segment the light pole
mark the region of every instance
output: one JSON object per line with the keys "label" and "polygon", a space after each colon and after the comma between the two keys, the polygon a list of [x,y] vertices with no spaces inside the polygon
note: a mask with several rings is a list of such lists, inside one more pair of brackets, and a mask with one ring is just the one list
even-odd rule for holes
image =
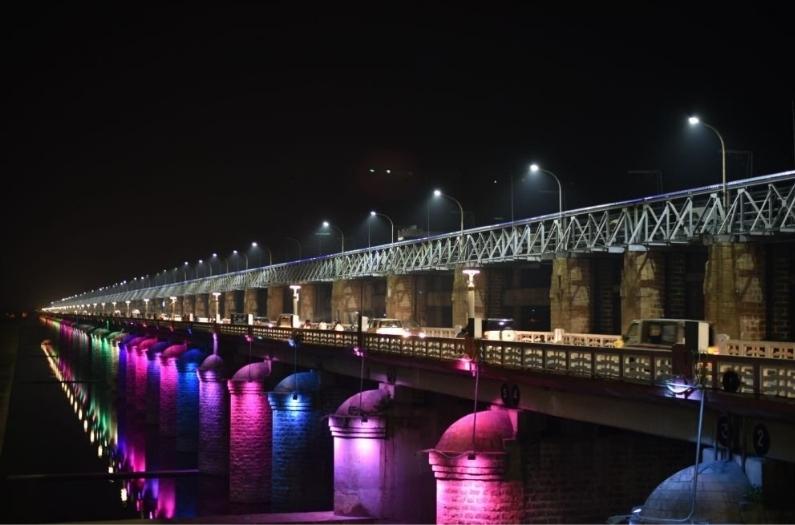
{"label": "light pole", "polygon": [[173,320],[175,316],[175,308],[177,297],[175,296],[170,296],[169,298],[171,302],[171,320]]}
{"label": "light pole", "polygon": [[183,271],[184,277],[184,281],[187,281],[187,270],[189,266],[189,265],[188,261],[185,261],[183,267],[184,273]]}
{"label": "light pole", "polygon": [[553,177],[557,183],[559,192],[559,217],[562,221],[562,214],[563,192],[561,183],[558,177],[552,172],[548,170],[540,168],[538,164],[534,163],[530,165],[530,173],[537,173],[539,172],[544,173]]}
{"label": "light pole", "polygon": [[214,296],[215,308],[215,312],[216,312],[215,316],[216,322],[218,322],[220,318],[219,301],[219,296],[222,294],[219,292],[212,292],[213,298]]}
{"label": "light pole", "polygon": [[463,208],[461,204],[458,200],[453,197],[442,192],[438,189],[434,189],[433,196],[436,198],[440,197],[444,197],[449,199],[456,203],[459,209],[460,213],[460,231],[463,235],[464,225],[464,213]]}
{"label": "light pole", "polygon": [[698,116],[690,116],[688,119],[688,123],[692,126],[701,124],[716,134],[720,142],[721,148],[722,176],[722,185],[723,199],[724,213],[728,207],[728,194],[727,189],[726,166],[726,151],[724,139],[720,133],[716,128],[709,124],[700,120]]}
{"label": "light pole", "polygon": [[290,289],[292,290],[293,294],[293,314],[297,316],[299,312],[298,313],[299,301],[299,291],[302,287],[299,285],[290,285]]}
{"label": "light pole", "polygon": [[475,316],[475,284],[474,277],[481,272],[477,269],[464,269],[463,272],[468,277],[467,288],[467,303],[468,319],[473,319]]}
{"label": "light pole", "polygon": [[[269,265],[272,265],[273,263],[272,257],[272,253],[271,249],[267,246],[263,247],[266,249],[269,257]],[[257,242],[252,242],[251,246],[253,247],[251,248],[258,248],[259,246]]]}
{"label": "light pole", "polygon": [[114,301],[111,303],[113,308],[112,316],[115,316],[117,302],[115,301]]}
{"label": "light pole", "polygon": [[300,241],[294,238],[290,237],[284,237],[288,240],[295,242],[298,248],[298,257],[299,261],[301,259],[302,247]]}
{"label": "light pole", "polygon": [[339,233],[341,237],[341,253],[345,251],[344,248],[344,235],[343,231],[339,228],[333,225],[332,225],[327,221],[323,221],[322,226],[324,228],[331,228],[336,229]]}
{"label": "light pole", "polygon": [[[394,244],[394,222],[390,217],[385,214],[379,213],[373,210],[374,211],[370,211],[370,217],[374,217],[379,216],[384,218],[388,220],[390,224],[391,228],[391,244]],[[370,225],[368,222],[368,248],[370,245]]]}
{"label": "light pole", "polygon": [[[248,267],[248,260],[247,255],[243,253],[239,253],[237,250],[233,250],[232,254],[235,255],[240,255],[244,258],[245,264],[245,268],[247,271]],[[228,272],[228,258],[227,260],[227,274]]]}
{"label": "light pole", "polygon": [[212,266],[213,260],[218,260],[218,256],[217,253],[212,253],[212,258],[209,262],[210,272],[210,276],[214,275],[213,274],[213,264]]}
{"label": "light pole", "polygon": [[150,299],[148,298],[144,298],[143,300],[145,304],[145,307],[144,318],[148,318],[148,306]]}
{"label": "light pole", "polygon": [[125,302],[127,306],[127,316],[129,319],[131,315],[130,308],[131,301],[130,300],[126,300]]}

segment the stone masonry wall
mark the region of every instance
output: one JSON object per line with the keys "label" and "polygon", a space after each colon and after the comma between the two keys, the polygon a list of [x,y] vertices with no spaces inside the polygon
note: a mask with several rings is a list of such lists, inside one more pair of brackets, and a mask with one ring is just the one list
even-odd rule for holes
{"label": "stone masonry wall", "polygon": [[591,260],[586,258],[564,258],[560,257],[554,259],[549,294],[550,298],[551,328],[562,328],[568,332],[581,333],[588,333],[592,331],[592,312],[593,288],[592,283]]}
{"label": "stone masonry wall", "polygon": [[525,512],[521,523],[604,523],[609,516],[629,513],[633,506],[642,504],[657,485],[674,473],[693,462],[694,444],[585,424],[566,422],[569,428],[562,432],[547,432],[529,439],[523,446]]}
{"label": "stone masonry wall", "polygon": [[704,282],[705,316],[707,320],[714,324],[716,332],[728,334],[732,339],[751,340],[760,340],[766,337],[765,270],[765,253],[764,246],[752,243],[713,244],[709,248],[709,254]]}
{"label": "stone masonry wall", "polygon": [[635,319],[660,318],[664,316],[665,270],[664,253],[651,251],[643,252],[628,252],[624,253],[624,260],[621,284],[621,319],[622,333],[625,333],[630,323]]}

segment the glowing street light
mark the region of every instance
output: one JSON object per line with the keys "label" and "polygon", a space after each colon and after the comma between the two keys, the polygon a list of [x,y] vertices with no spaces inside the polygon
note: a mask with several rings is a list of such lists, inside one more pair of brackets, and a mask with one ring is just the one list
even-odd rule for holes
{"label": "glowing street light", "polygon": [[220,321],[219,297],[222,294],[219,292],[212,292],[213,298],[214,296],[215,308],[215,316],[216,322]]}
{"label": "glowing street light", "polygon": [[557,183],[559,192],[559,216],[562,220],[562,212],[563,192],[561,183],[558,177],[552,172],[548,170],[540,168],[538,164],[534,163],[530,165],[530,173],[537,173],[539,172],[544,173],[553,177]]}
{"label": "glowing street light", "polygon": [[464,269],[463,272],[468,277],[467,288],[467,302],[468,318],[475,318],[475,284],[474,277],[481,272],[479,269]]}
{"label": "glowing street light", "polygon": [[147,318],[148,318],[148,306],[150,299],[148,298],[144,298],[143,300],[145,304],[145,308],[144,317]]}
{"label": "glowing street light", "polygon": [[726,152],[724,139],[718,130],[709,124],[700,120],[698,116],[690,116],[688,119],[688,123],[692,126],[702,125],[716,134],[720,142],[721,148],[722,174],[722,188],[724,212],[727,211],[728,205],[727,179],[726,176]]}
{"label": "glowing street light", "polygon": [[327,221],[323,221],[322,223],[322,227],[325,228],[331,228],[335,229],[340,233],[341,241],[341,252],[344,252],[344,235],[343,231],[339,228],[331,224]]}
{"label": "glowing street light", "polygon": [[[379,216],[387,219],[391,226],[391,243],[394,243],[394,222],[390,217],[385,214],[379,213],[373,210],[370,213],[370,217],[374,217]],[[370,245],[370,226],[368,222],[368,248]]]}
{"label": "glowing street light", "polygon": [[435,198],[444,197],[449,199],[456,203],[459,209],[460,213],[460,228],[461,234],[463,234],[464,226],[464,215],[463,208],[461,204],[458,200],[451,196],[444,193],[438,189],[433,190],[433,195]]}

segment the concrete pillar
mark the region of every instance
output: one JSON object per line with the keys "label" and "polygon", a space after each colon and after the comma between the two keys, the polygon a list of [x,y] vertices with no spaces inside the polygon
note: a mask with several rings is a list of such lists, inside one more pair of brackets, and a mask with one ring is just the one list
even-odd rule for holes
{"label": "concrete pillar", "polygon": [[209,317],[208,311],[208,294],[199,294],[195,296],[194,303],[194,312],[196,317]]}
{"label": "concrete pillar", "polygon": [[223,317],[229,318],[234,313],[239,313],[241,306],[242,292],[237,290],[224,292],[222,298],[218,299],[223,301]]}
{"label": "concrete pillar", "polygon": [[556,257],[553,261],[553,266],[549,293],[550,303],[551,329],[561,328],[568,332],[581,333],[591,333],[593,325],[593,293],[591,265],[592,261],[586,258],[576,258]]}
{"label": "concrete pillar", "polygon": [[193,348],[181,354],[177,360],[177,400],[176,447],[177,452],[196,452],[198,443],[199,407],[199,381],[197,370],[205,355],[200,349]]}
{"label": "concrete pillar", "polygon": [[286,313],[284,302],[284,286],[272,286],[267,289],[267,299],[266,314],[269,319],[276,320],[282,313]]}
{"label": "concrete pillar", "polygon": [[[390,396],[386,389],[364,391],[361,395],[361,405],[358,393],[343,403],[336,413],[329,418],[329,425],[334,441],[334,514],[344,516],[369,516],[382,519],[386,513],[386,454],[387,450],[386,437],[387,423],[386,416],[377,408],[387,402]],[[368,414],[366,419],[354,416],[361,413]]]}
{"label": "concrete pillar", "polygon": [[211,354],[203,362],[198,371],[200,381],[199,400],[199,424],[198,467],[201,472],[210,474],[223,475],[228,472],[229,456],[229,395],[226,386],[226,373],[223,361],[217,354]]}
{"label": "concrete pillar", "polygon": [[148,361],[147,366],[147,392],[146,397],[147,401],[146,412],[146,424],[157,425],[159,422],[159,403],[160,381],[160,357],[162,353],[171,343],[163,341],[151,346],[146,352]]}
{"label": "concrete pillar", "polygon": [[249,314],[256,316],[258,316],[261,310],[263,305],[259,304],[259,288],[249,288],[244,291],[244,297],[243,312]]}
{"label": "concrete pillar", "polygon": [[182,304],[184,320],[188,320],[187,319],[191,313],[195,316],[195,309],[196,297],[191,295],[183,296],[183,304]]}
{"label": "concrete pillar", "polygon": [[282,380],[268,395],[273,418],[272,481],[272,509],[302,511],[328,508],[332,500],[332,442],[327,429],[325,418],[330,408],[329,401],[337,401],[332,409],[341,401],[328,389],[321,390],[325,376],[313,371],[293,374]]}
{"label": "concrete pillar", "polygon": [[516,443],[516,414],[498,408],[493,410],[478,412],[474,453],[472,439],[473,415],[465,416],[451,426],[445,433],[428,457],[436,479],[436,524],[456,524],[460,523],[483,524],[522,523],[525,505],[521,471],[521,458]]}
{"label": "concrete pillar", "polygon": [[719,243],[710,246],[704,283],[705,316],[714,326],[717,333],[728,334],[732,339],[749,340],[759,340],[764,338],[766,333],[765,274],[765,254],[762,245],[750,243]]}
{"label": "concrete pillar", "polygon": [[188,349],[185,344],[171,345],[160,355],[160,381],[159,404],[159,435],[168,438],[172,438],[176,437],[177,429],[177,393],[178,383],[177,358]]}
{"label": "concrete pillar", "polygon": [[402,320],[418,320],[418,316],[416,310],[416,297],[417,291],[416,280],[416,276],[412,275],[388,275],[387,280],[386,303],[386,313],[388,318],[394,318]]}
{"label": "concrete pillar", "polygon": [[299,317],[302,321],[307,320],[313,320],[315,317],[315,309],[317,297],[316,296],[316,288],[314,284],[308,283],[301,285],[299,305]]}
{"label": "concrete pillar", "polygon": [[260,362],[247,365],[238,371],[227,384],[230,394],[230,424],[229,479],[230,501],[241,503],[269,502],[271,494],[272,440],[272,416],[266,393],[265,379],[270,375],[270,362]]}
{"label": "concrete pillar", "polygon": [[626,333],[629,324],[635,319],[660,318],[664,316],[665,274],[663,253],[653,251],[639,252],[626,251],[624,255],[624,261],[621,279],[621,299],[622,333]]}
{"label": "concrete pillar", "polygon": [[[457,267],[454,272],[454,277],[452,295],[452,321],[453,326],[465,326],[467,323],[467,316],[468,304],[467,299],[468,289],[467,285],[468,281],[467,275],[463,274],[464,267]],[[488,279],[487,272],[481,269],[481,272],[475,276],[475,317],[484,317],[485,311],[484,305],[488,287]]]}
{"label": "concrete pillar", "polygon": [[356,318],[356,314],[361,311],[365,311],[364,306],[368,301],[367,291],[364,280],[341,280],[332,282],[331,315],[331,321],[339,320],[344,323],[350,322]]}

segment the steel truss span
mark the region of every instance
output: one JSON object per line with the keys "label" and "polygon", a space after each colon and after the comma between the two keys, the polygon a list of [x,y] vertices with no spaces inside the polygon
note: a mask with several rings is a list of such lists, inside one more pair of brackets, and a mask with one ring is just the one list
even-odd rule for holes
{"label": "steel truss span", "polygon": [[151,286],[147,281],[135,281],[86,293],[70,299],[53,302],[49,309],[86,305],[201,294],[311,282],[318,282],[434,270],[449,270],[459,266],[479,266],[512,261],[536,261],[557,256],[596,252],[622,252],[626,250],[645,250],[657,246],[710,242],[717,240],[740,242],[754,238],[795,232],[795,170],[728,183],[728,207],[724,207],[721,184],[614,203],[589,207],[414,240],[404,241],[336,254],[173,283]]}

